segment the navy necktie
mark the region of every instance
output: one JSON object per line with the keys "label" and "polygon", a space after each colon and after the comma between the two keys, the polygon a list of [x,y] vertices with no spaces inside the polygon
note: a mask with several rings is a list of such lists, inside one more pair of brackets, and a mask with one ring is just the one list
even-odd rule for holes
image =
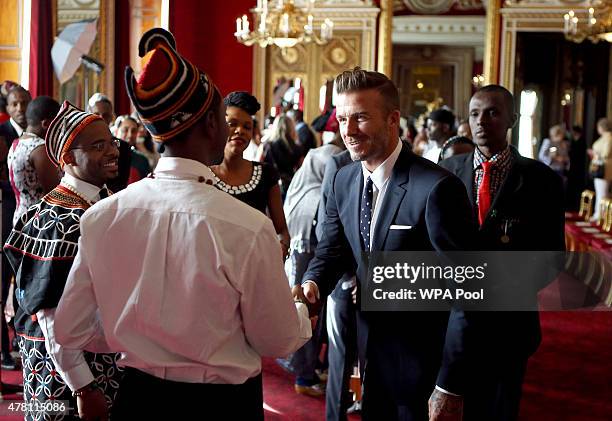
{"label": "navy necktie", "polygon": [[360,232],[365,252],[370,251],[370,230],[372,215],[373,187],[373,183],[370,177],[368,177],[365,184],[361,200],[360,217]]}
{"label": "navy necktie", "polygon": [[100,200],[101,200],[108,197],[108,190],[106,188],[102,188],[99,192]]}

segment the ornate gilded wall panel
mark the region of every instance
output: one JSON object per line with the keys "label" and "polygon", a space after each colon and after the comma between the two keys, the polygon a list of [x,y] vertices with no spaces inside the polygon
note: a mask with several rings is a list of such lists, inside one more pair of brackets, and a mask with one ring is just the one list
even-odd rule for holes
{"label": "ornate gilded wall panel", "polygon": [[350,34],[346,33],[340,38],[334,39],[329,43],[316,53],[320,53],[322,62],[320,82],[334,77],[338,74],[347,69],[352,68],[360,64],[361,49],[360,34]]}
{"label": "ornate gilded wall panel", "polygon": [[313,44],[299,45],[288,50],[284,57],[278,47],[268,47],[264,49],[254,45],[253,92],[263,106],[257,117],[261,119],[269,112],[273,102],[273,90],[276,82],[282,78],[289,79],[300,78],[304,87],[304,96],[305,100],[304,119],[309,122],[319,115],[319,90],[328,78],[332,78],[342,71],[358,65],[367,69],[375,69],[376,35],[376,22],[379,9],[372,5],[372,1],[348,0],[336,1],[335,0],[317,1],[314,12],[316,28],[326,17],[334,21],[334,37],[327,45],[321,46]]}
{"label": "ornate gilded wall panel", "polygon": [[[461,117],[467,117],[467,107],[471,93],[471,81],[474,57],[474,50],[470,48],[450,46],[422,46],[394,45],[393,79],[400,90],[402,111],[407,114],[414,109],[414,97],[423,94],[415,89],[416,78],[414,76],[415,72],[426,73],[432,73],[435,69],[439,70],[441,77],[432,78],[433,84],[447,87],[451,92],[444,101],[445,105],[449,106]],[[419,90],[431,88],[427,82]],[[451,69],[450,72],[445,73],[445,69]],[[428,102],[437,98],[428,98]]]}

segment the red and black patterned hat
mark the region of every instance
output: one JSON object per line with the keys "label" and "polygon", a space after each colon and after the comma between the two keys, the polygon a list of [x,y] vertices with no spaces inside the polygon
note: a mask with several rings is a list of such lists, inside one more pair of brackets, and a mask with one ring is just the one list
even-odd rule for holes
{"label": "red and black patterned hat", "polygon": [[162,142],[173,138],[196,123],[210,107],[215,90],[219,91],[209,77],[176,51],[176,41],[171,33],[161,28],[153,28],[144,34],[139,43],[139,56],[144,58],[143,69],[137,80],[131,67],[126,67],[125,74],[127,92],[144,125],[155,141]]}

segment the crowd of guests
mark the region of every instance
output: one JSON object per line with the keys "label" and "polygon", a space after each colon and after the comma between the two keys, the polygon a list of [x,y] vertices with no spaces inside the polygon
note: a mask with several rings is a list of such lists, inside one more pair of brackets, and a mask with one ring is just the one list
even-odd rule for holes
{"label": "crowd of guests", "polygon": [[[507,131],[515,124],[514,99],[506,89],[493,84],[473,94],[468,121],[459,121],[447,107],[430,112],[422,129],[406,128],[401,138],[398,88],[384,75],[355,68],[336,78],[337,105],[314,124],[328,134],[322,137],[304,121],[301,109],[284,110],[264,129],[254,117],[261,107],[257,99],[247,92],[233,92],[224,97],[204,73],[179,55],[172,34],[157,27],[142,36],[140,54],[146,56],[145,70],[137,80],[129,68],[125,77],[135,114],[115,117],[112,102],[101,92],[92,96],[85,111],[43,95],[33,99],[24,87],[5,85],[7,121],[0,125],[3,259],[2,302],[7,304],[10,281],[14,277],[14,325],[24,373],[25,401],[70,400],[82,419],[140,419],[187,416],[198,410],[212,419],[263,419],[261,356],[284,357],[278,362],[295,375],[295,392],[311,396],[326,395],[326,419],[344,420],[348,412],[362,410],[363,419],[415,420],[516,419],[526,362],[540,343],[538,314],[477,316],[455,310],[434,315],[406,314],[368,318],[360,311],[358,293],[365,276],[360,253],[381,250],[564,250],[561,179],[569,177],[574,147],[561,126],[555,126],[543,143],[539,158],[550,168],[522,157],[506,142]],[[597,123],[601,138],[592,146],[592,162],[603,162],[606,170],[594,179],[598,195],[609,195],[612,139],[609,120]],[[498,206],[526,226],[501,234],[490,207],[499,195]],[[364,401],[353,404],[347,383],[356,365],[361,369]],[[14,369],[6,320],[2,317],[2,368]],[[176,402],[198,402],[202,409],[143,405],[155,395]],[[532,217],[529,206],[550,210],[548,223]],[[398,322],[419,337],[414,341],[397,331]],[[519,174],[532,182],[504,188],[503,181],[513,184]],[[38,419],[40,414],[29,407],[25,419]],[[542,234],[540,244],[530,234],[537,227]],[[61,415],[47,413],[44,419],[56,419]]]}
{"label": "crowd of guests", "polygon": [[[603,199],[611,197],[612,193],[610,185],[612,172],[604,169],[612,154],[612,147],[609,140],[612,132],[612,122],[606,118],[600,118],[596,125],[597,137],[588,148],[582,127],[575,125],[568,129],[562,124],[555,125],[550,128],[547,136],[538,143],[537,159],[550,167],[563,181],[565,197],[565,209],[569,211],[577,211],[582,191],[588,188],[596,191],[596,203],[592,220],[597,222],[599,209],[598,203]],[[406,121],[406,127],[401,138],[410,145],[415,153],[437,163],[454,155],[473,152],[475,146],[468,122],[459,118],[448,108],[443,107],[426,114],[421,129],[416,128],[412,116],[410,122]]]}

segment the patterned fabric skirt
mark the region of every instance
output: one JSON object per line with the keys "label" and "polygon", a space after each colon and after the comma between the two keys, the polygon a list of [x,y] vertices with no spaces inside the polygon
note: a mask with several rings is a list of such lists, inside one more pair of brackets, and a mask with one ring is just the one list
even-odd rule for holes
{"label": "patterned fabric skirt", "polygon": [[[25,410],[23,419],[36,421],[43,420],[48,421],[79,420],[76,399],[72,397],[72,392],[55,368],[53,361],[46,351],[44,340],[27,338],[20,335],[19,342],[23,368]],[[95,380],[105,395],[110,410],[115,399],[124,370],[116,364],[121,354],[97,354],[84,352],[84,356],[89,365]],[[65,407],[64,411],[59,410]],[[52,404],[57,401],[57,405]]]}

